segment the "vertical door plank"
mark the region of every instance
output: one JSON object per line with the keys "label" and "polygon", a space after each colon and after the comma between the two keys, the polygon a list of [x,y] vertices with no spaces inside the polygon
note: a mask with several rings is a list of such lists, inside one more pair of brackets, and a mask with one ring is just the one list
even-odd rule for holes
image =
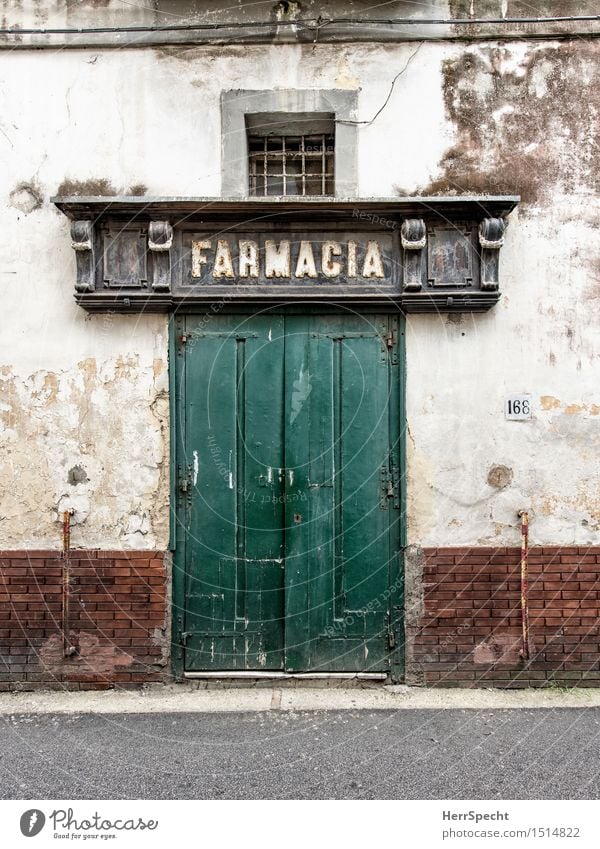
{"label": "vertical door plank", "polygon": [[287,641],[286,656],[291,668],[298,671],[385,671],[389,666],[388,629],[391,544],[397,552],[398,542],[389,534],[394,500],[384,497],[391,457],[391,429],[396,426],[397,414],[390,409],[390,362],[386,340],[389,319],[385,316],[317,316],[292,319],[294,344],[286,343],[286,382],[306,371],[311,375],[301,411],[296,408],[294,426],[286,428],[286,455],[302,467],[303,454],[307,458],[308,474],[297,478],[308,497],[301,524],[294,524],[294,510],[286,510],[288,529],[286,549],[295,566],[287,585],[293,594],[286,604],[293,617],[292,645]]}
{"label": "vertical door plank", "polygon": [[283,613],[283,484],[276,470],[283,466],[282,417],[283,395],[283,320],[224,316],[205,321],[205,317],[189,318],[186,347],[186,464],[191,469],[191,522],[187,539],[186,636],[186,670],[282,669],[283,661],[284,628]]}

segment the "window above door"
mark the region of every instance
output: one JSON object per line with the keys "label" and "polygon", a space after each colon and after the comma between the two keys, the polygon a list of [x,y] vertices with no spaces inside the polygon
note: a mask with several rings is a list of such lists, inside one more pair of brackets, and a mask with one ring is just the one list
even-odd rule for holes
{"label": "window above door", "polygon": [[249,194],[254,197],[267,196],[334,196],[334,133],[316,134],[304,133],[300,135],[266,135],[248,134],[249,178]]}
{"label": "window above door", "polygon": [[223,92],[221,98],[222,132],[222,197],[346,197],[355,196],[357,191],[357,128],[355,124],[358,94],[352,91],[338,90],[283,90],[265,91],[238,90]]}

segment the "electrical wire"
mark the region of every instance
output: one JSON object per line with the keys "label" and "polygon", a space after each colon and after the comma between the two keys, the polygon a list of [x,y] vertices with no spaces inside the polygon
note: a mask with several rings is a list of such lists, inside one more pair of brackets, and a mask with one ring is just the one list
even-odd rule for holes
{"label": "electrical wire", "polygon": [[176,32],[215,31],[228,28],[233,29],[298,27],[313,30],[319,30],[330,25],[391,26],[448,26],[505,24],[532,24],[600,22],[600,15],[582,15],[576,16],[521,17],[493,18],[408,18],[386,19],[352,18],[323,18],[282,21],[252,21],[150,25],[88,27],[30,28],[0,28],[0,35],[74,35],[156,33]]}
{"label": "electrical wire", "polygon": [[389,103],[391,97],[397,80],[404,74],[415,57],[423,45],[422,41],[409,57],[402,69],[400,70],[392,80],[388,94],[382,105],[370,120],[352,121],[353,120],[338,119],[334,122],[337,124],[369,126],[373,124]]}

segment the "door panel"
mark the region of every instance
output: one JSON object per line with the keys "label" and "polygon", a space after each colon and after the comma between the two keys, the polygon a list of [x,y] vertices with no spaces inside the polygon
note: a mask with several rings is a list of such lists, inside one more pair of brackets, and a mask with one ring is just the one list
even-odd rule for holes
{"label": "door panel", "polygon": [[187,464],[192,474],[186,569],[187,597],[185,661],[187,669],[281,669],[283,665],[283,484],[279,471],[283,464],[283,391],[281,363],[283,358],[283,319],[254,318],[247,321],[234,317],[214,319],[206,326],[201,318],[186,318],[185,371]]}
{"label": "door panel", "polygon": [[306,500],[286,503],[286,667],[291,671],[339,671],[384,670],[388,661],[387,625],[390,548],[389,504],[381,499],[383,475],[387,476],[390,460],[389,369],[385,338],[388,332],[387,319],[351,317],[289,319],[286,328],[286,386],[302,387],[302,391],[286,392],[286,468],[293,470],[297,494]]}
{"label": "door panel", "polygon": [[392,480],[397,477],[398,437],[398,350],[388,342],[398,320],[387,316],[320,315],[250,317],[230,316],[185,318],[185,365],[179,381],[185,398],[182,442],[186,448],[179,475],[191,474],[185,515],[186,535],[184,638],[186,670],[386,671],[390,666],[390,588],[398,569],[400,501]]}

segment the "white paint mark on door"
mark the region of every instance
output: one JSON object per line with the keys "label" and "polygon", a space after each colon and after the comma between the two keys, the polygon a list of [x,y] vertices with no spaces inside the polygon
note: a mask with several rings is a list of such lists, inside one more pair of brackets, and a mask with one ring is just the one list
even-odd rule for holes
{"label": "white paint mark on door", "polygon": [[193,450],[193,485],[196,486],[198,477],[199,465],[199,459],[197,450]]}

